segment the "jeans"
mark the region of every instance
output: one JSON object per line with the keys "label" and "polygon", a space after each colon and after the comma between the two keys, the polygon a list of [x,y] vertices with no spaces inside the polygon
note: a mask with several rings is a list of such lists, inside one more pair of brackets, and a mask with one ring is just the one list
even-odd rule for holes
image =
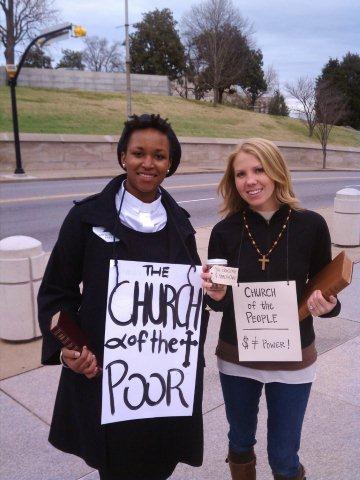
{"label": "jeans", "polygon": [[[300,384],[289,384],[273,382],[265,384],[265,392],[268,412],[267,429],[267,447],[269,464],[274,474],[290,477],[295,476],[298,472],[300,465],[298,454],[300,442],[302,426],[312,383]],[[230,429],[228,434],[229,442],[229,449],[235,453],[246,453],[256,444],[257,417],[262,389],[264,384],[252,379],[227,375],[220,373],[220,377],[225,403],[226,414]]]}

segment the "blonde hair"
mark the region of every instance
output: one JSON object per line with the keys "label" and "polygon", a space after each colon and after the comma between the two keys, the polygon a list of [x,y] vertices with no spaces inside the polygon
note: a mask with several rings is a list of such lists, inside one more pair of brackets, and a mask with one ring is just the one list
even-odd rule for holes
{"label": "blonde hair", "polygon": [[289,170],[279,149],[274,143],[265,139],[257,138],[250,138],[237,146],[235,150],[229,156],[226,170],[218,188],[218,192],[223,198],[223,203],[219,212],[225,216],[233,214],[244,209],[248,205],[241,197],[236,188],[234,170],[234,160],[239,153],[243,152],[254,155],[261,163],[267,176],[275,182],[275,194],[276,198],[280,204],[286,204],[295,210],[300,210],[301,208],[293,190],[291,178]]}

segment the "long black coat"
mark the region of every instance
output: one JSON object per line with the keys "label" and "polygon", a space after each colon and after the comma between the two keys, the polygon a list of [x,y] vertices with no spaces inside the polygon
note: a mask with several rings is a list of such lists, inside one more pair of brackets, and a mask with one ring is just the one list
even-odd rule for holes
{"label": "long black coat", "polygon": [[[61,228],[58,239],[51,255],[38,296],[39,321],[43,336],[42,363],[46,365],[58,364],[61,345],[49,331],[50,317],[60,310],[68,310],[87,334],[92,350],[102,364],[109,263],[115,248],[118,259],[129,260],[127,241],[121,237],[121,225],[115,208],[115,196],[125,175],[112,180],[101,193],[77,203],[70,211]],[[175,417],[129,421],[118,423],[119,433],[124,440],[119,454],[130,469],[133,463],[143,463],[146,473],[146,462],[186,463],[196,466],[201,465],[203,450],[202,415],[201,407],[204,359],[203,350],[207,324],[207,316],[203,314],[193,415],[189,417]],[[106,465],[106,425],[101,426],[101,378],[89,379],[63,367],[61,374],[49,437],[49,441],[60,450],[80,456],[91,466],[98,468]],[[188,219],[188,215],[162,188],[162,200],[168,215],[169,254],[167,262],[183,264],[200,264],[193,229]],[[101,226],[120,240],[114,244],[106,242],[93,233],[92,226]],[[82,294],[79,286],[83,282]]]}

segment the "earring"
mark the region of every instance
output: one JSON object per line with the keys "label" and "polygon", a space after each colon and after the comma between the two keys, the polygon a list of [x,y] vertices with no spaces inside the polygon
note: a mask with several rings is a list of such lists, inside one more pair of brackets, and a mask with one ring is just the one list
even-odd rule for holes
{"label": "earring", "polygon": [[170,170],[169,168],[167,171],[167,175],[170,171]]}

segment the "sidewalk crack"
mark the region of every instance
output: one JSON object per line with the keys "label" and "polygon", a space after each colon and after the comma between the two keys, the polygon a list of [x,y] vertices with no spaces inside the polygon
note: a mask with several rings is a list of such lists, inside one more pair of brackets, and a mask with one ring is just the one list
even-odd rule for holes
{"label": "sidewalk crack", "polygon": [[27,407],[27,406],[20,402],[10,394],[4,390],[0,386],[0,392],[4,393],[5,395],[22,407],[26,410],[33,416],[40,420],[43,423],[49,427],[51,425],[42,418]]}

